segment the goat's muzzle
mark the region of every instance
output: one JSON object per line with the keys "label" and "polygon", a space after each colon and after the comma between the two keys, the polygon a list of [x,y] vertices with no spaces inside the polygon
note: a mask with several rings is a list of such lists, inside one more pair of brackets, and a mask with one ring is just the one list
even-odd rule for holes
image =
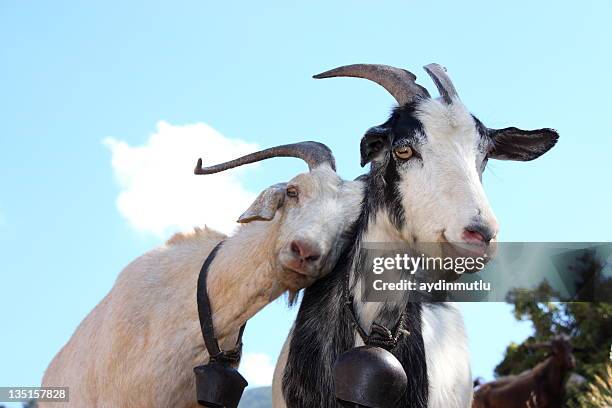
{"label": "goat's muzzle", "polygon": [[282,249],[279,258],[280,262],[284,269],[290,272],[286,280],[295,279],[295,282],[288,282],[293,289],[299,289],[303,288],[305,283],[308,284],[321,276],[321,269],[323,262],[322,248],[318,243],[308,239],[294,239]]}

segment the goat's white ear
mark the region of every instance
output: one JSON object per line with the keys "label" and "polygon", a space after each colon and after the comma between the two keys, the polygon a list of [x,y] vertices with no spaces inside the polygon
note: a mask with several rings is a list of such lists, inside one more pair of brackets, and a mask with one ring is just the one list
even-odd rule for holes
{"label": "goat's white ear", "polygon": [[488,133],[493,142],[493,147],[488,157],[494,159],[502,160],[529,161],[538,158],[552,148],[557,142],[559,135],[555,130],[546,128],[535,130],[522,130],[515,127],[511,127],[497,130],[489,128]]}
{"label": "goat's white ear", "polygon": [[286,192],[287,183],[279,183],[269,187],[258,195],[258,196],[248,209],[240,216],[237,222],[242,223],[248,223],[252,221],[268,221],[273,219],[278,208],[279,208],[283,205]]}

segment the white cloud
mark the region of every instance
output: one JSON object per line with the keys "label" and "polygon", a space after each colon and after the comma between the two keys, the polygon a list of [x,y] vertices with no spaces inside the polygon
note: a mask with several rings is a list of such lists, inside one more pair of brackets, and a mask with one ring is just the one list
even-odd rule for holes
{"label": "white cloud", "polygon": [[227,138],[206,124],[201,123],[176,126],[160,120],[157,124],[157,130],[144,145],[132,146],[123,141],[108,137],[103,142],[112,151],[112,166],[121,188],[117,201],[119,212],[137,230],[163,236],[174,230],[187,230],[193,227],[206,225],[227,233],[231,232],[236,226],[235,220],[250,204],[256,195],[246,189],[239,179],[240,169],[209,175],[195,176],[193,172],[197,159],[202,156],[204,165],[220,163],[254,151],[259,146],[241,140]]}
{"label": "white cloud", "polygon": [[245,353],[242,358],[239,368],[240,373],[245,377],[250,386],[268,386],[272,384],[275,365],[272,361],[272,358],[268,355],[264,353]]}

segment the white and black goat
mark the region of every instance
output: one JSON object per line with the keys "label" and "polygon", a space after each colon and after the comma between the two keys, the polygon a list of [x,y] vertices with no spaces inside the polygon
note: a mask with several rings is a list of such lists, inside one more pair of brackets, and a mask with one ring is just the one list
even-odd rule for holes
{"label": "white and black goat", "polygon": [[393,351],[408,375],[408,387],[397,406],[408,408],[467,408],[471,404],[472,384],[466,335],[460,313],[451,305],[409,303],[407,293],[403,302],[366,303],[361,300],[361,282],[367,272],[359,255],[364,242],[412,242],[443,243],[462,248],[485,250],[496,240],[498,224],[481,184],[481,176],[489,159],[525,161],[535,159],[549,150],[557,142],[558,134],[552,129],[525,131],[512,127],[498,130],[485,127],[462,103],[444,68],[434,63],[425,67],[441,94],[441,98],[431,98],[427,90],[415,83],[416,77],[406,70],[380,65],[357,64],[333,69],[314,78],[355,77],[368,79],[383,86],[400,104],[385,123],[368,130],[361,140],[361,165],[372,164],[369,173],[361,177],[365,184],[364,197],[360,215],[352,229],[353,246],[345,251],[333,272],[309,287],[305,292],[296,321],[277,364],[273,388],[275,408],[333,408],[341,406],[335,399],[332,366],[340,354],[362,343],[343,304],[342,288],[344,276],[349,275],[349,289],[357,321],[368,332],[374,323],[393,328],[402,313],[407,313],[406,328],[411,334],[402,337]]}
{"label": "white and black goat", "polygon": [[329,272],[336,263],[345,241],[344,230],[358,215],[363,193],[361,183],[343,180],[335,173],[333,153],[324,145],[312,141],[268,149],[223,164],[202,169],[200,161],[195,174],[209,174],[272,157],[299,157],[308,163],[310,171],[295,177],[287,183],[276,184],[263,191],[238,221],[245,224],[231,237],[205,228],[188,234],[177,234],[164,245],[141,256],[123,270],[110,292],[81,323],[71,338],[49,365],[42,382],[43,386],[70,386],[70,403],[49,403],[48,407],[131,407],[184,408],[197,406],[193,371],[193,367],[208,360],[200,328],[196,298],[197,279],[202,264],[210,252],[220,241],[224,240],[209,270],[207,281],[215,331],[222,349],[234,348],[240,327],[259,310],[286,291],[295,292]]}

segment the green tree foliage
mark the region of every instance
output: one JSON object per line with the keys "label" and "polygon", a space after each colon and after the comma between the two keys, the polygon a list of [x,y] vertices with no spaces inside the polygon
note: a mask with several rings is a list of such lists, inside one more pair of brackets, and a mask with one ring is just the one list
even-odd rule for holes
{"label": "green tree foliage", "polygon": [[[529,350],[525,345],[530,343],[547,341],[554,335],[564,334],[570,337],[572,345],[576,348],[574,354],[577,364],[575,372],[585,377],[588,382],[594,382],[598,373],[600,378],[610,378],[602,375],[610,361],[612,349],[612,304],[604,302],[559,302],[559,296],[551,287],[548,282],[544,281],[533,290],[515,290],[508,297],[507,301],[514,306],[513,314],[519,321],[532,321],[534,333],[526,341],[520,344],[513,343],[508,346],[504,358],[495,369],[496,376],[505,376],[518,373],[531,368],[546,358],[546,350]],[[612,279],[603,275],[604,264],[596,255],[594,251],[588,251],[581,254],[571,268],[578,278],[577,283],[578,300],[582,300],[595,290],[612,290]]]}
{"label": "green tree foliage", "polygon": [[586,386],[586,391],[576,396],[575,400],[570,406],[573,408],[593,408],[612,407],[612,363],[609,363],[606,370],[600,374],[596,375],[592,381]]}

